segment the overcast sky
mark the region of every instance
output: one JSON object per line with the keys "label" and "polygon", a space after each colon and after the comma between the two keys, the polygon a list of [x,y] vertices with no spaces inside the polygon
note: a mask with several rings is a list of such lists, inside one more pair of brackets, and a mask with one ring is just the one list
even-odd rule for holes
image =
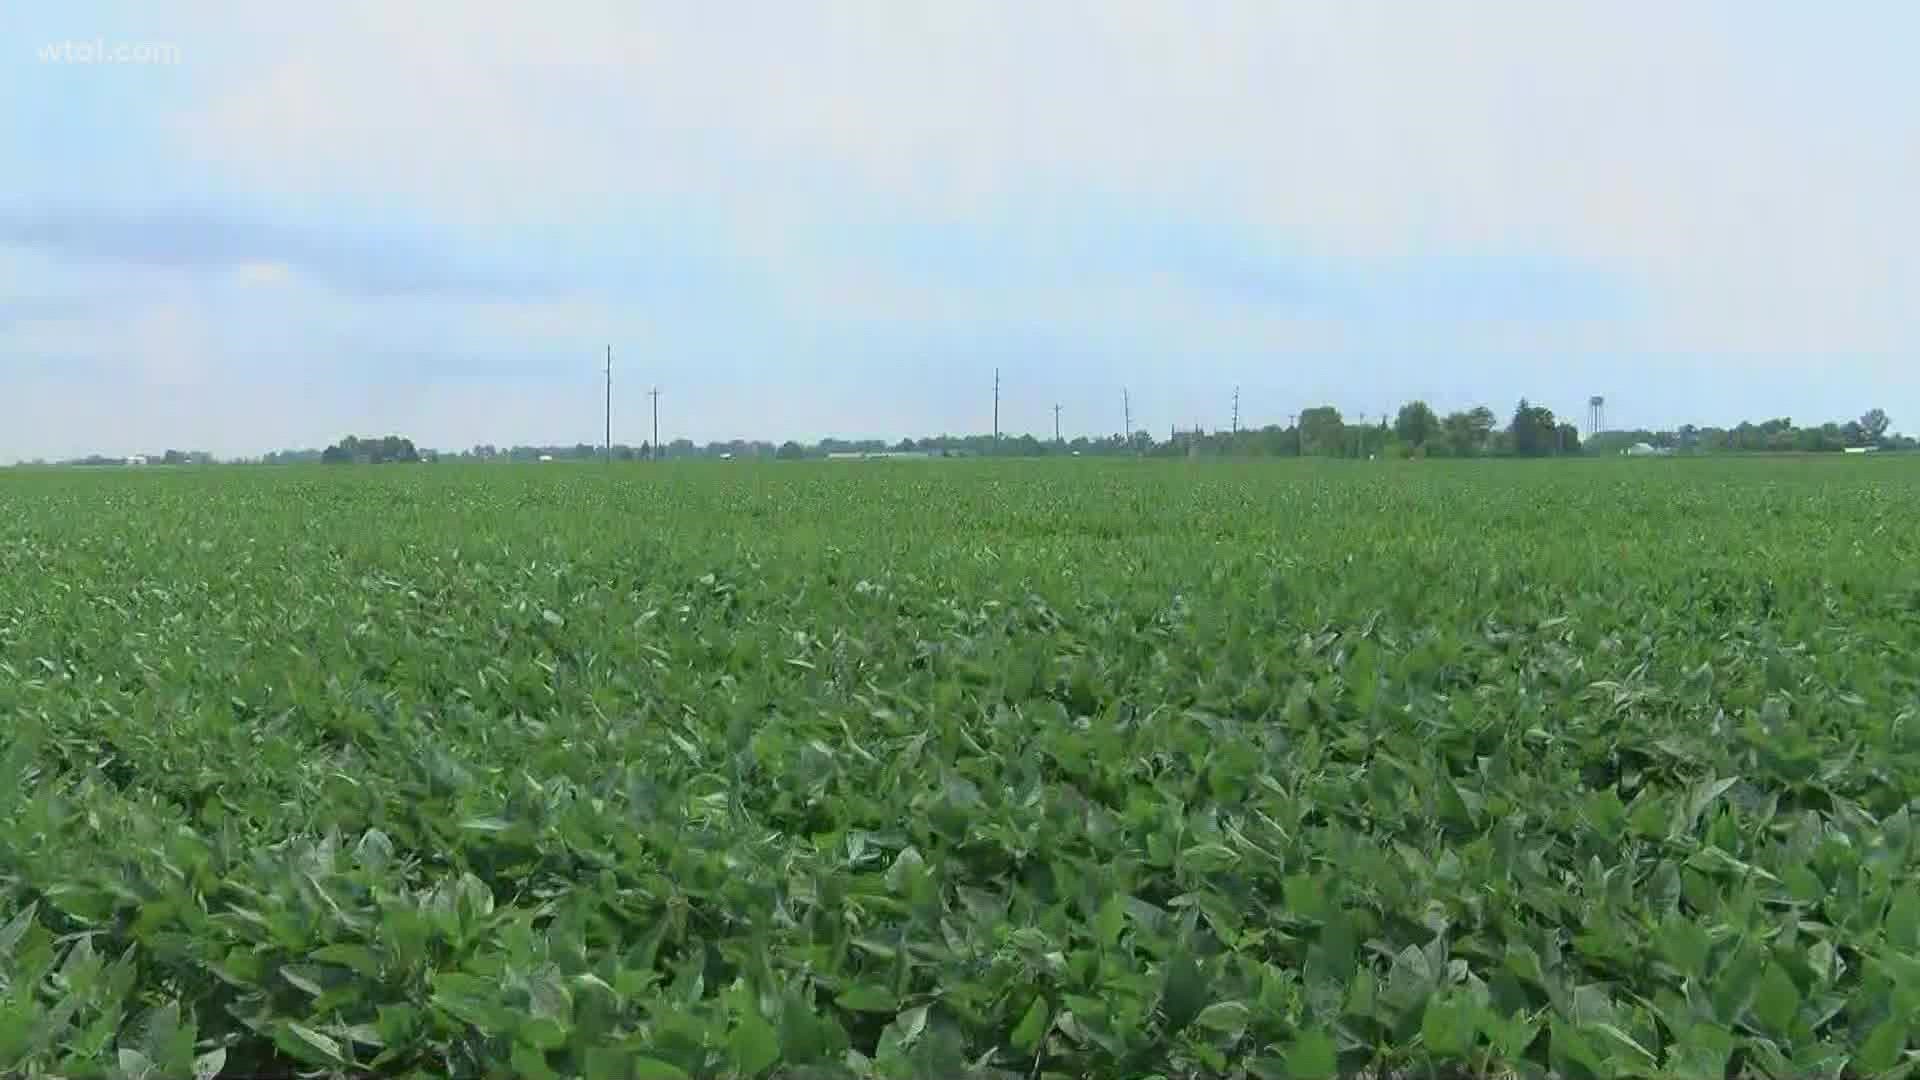
{"label": "overcast sky", "polygon": [[[1055,402],[1070,433],[1116,432],[1126,386],[1140,427],[1226,425],[1236,384],[1244,423],[1269,423],[1317,403],[1374,416],[1416,396],[1444,410],[1485,402],[1504,417],[1522,394],[1582,420],[1588,394],[1606,394],[1612,426],[1844,419],[1880,405],[1908,432],[1920,427],[1920,5],[1909,2],[1259,2],[1098,0],[495,4],[332,0],[309,4],[8,4],[0,26],[0,459],[184,447],[237,455],[394,431],[431,446],[600,440],[602,349],[614,345],[616,440],[644,439],[647,386],[658,383],[664,437],[908,436],[990,429],[992,369],[1002,369],[1002,429],[1050,433]],[[82,62],[102,45],[122,62]]]}

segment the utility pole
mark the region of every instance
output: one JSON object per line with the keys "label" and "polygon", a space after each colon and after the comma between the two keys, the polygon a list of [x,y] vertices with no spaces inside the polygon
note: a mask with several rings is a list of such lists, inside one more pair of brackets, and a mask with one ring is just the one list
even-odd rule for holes
{"label": "utility pole", "polygon": [[611,450],[611,348],[610,343],[607,347],[606,364],[606,439],[605,445],[606,461],[610,464],[612,459]]}
{"label": "utility pole", "polygon": [[1055,432],[1056,444],[1062,441],[1061,434],[1060,419],[1062,407],[1060,404],[1056,403],[1053,407],[1055,426]]}
{"label": "utility pole", "polygon": [[1131,444],[1131,431],[1132,433],[1129,391],[1123,388],[1123,443]]}
{"label": "utility pole", "polygon": [[1236,386],[1234,393],[1233,401],[1232,424],[1232,433],[1237,436],[1239,429],[1239,413],[1240,391]]}
{"label": "utility pole", "polygon": [[661,455],[661,450],[659,438],[658,419],[658,402],[660,395],[660,390],[656,386],[650,390],[649,395],[652,401],[652,456],[656,461]]}
{"label": "utility pole", "polygon": [[1000,385],[1000,375],[997,366],[994,373],[993,424],[993,439],[996,447],[1000,438],[999,411]]}

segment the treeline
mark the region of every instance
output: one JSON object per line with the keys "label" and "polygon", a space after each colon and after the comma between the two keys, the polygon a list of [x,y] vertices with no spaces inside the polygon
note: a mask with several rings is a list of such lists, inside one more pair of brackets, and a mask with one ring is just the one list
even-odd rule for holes
{"label": "treeline", "polygon": [[[914,453],[953,457],[992,456],[1031,457],[1068,454],[1086,456],[1178,456],[1196,453],[1259,456],[1374,456],[1408,447],[1433,456],[1508,453],[1535,455],[1578,452],[1581,441],[1573,425],[1556,423],[1551,410],[1522,401],[1508,427],[1502,429],[1491,410],[1481,407],[1440,417],[1422,402],[1410,403],[1392,423],[1384,418],[1373,424],[1349,422],[1331,405],[1305,410],[1292,425],[1244,429],[1236,433],[1169,429],[1163,439],[1142,428],[1126,438],[1120,435],[1053,440],[1032,435],[946,434],[897,440],[825,438],[813,443],[736,440],[698,444],[685,438],[662,443],[657,456],[649,443],[634,447],[616,443],[611,454],[617,460],[754,459],[799,459],[862,453]],[[583,443],[570,446],[517,446],[504,449],[484,444],[456,453],[442,452],[440,460],[486,461],[595,460],[606,456],[603,448]]]}
{"label": "treeline", "polygon": [[[1057,441],[1033,435],[940,435],[894,441],[826,438],[814,443],[731,440],[698,444],[683,437],[659,446],[615,444],[610,453],[615,460],[802,459],[849,453],[915,453],[936,456],[1046,456],[1441,457],[1541,457],[1622,453],[1639,446],[1680,454],[1784,452],[1837,452],[1849,449],[1920,450],[1915,438],[1890,433],[1890,420],[1882,408],[1871,409],[1855,420],[1800,427],[1785,417],[1726,428],[1685,425],[1673,430],[1610,430],[1584,437],[1574,424],[1559,420],[1550,409],[1522,399],[1504,424],[1485,406],[1439,414],[1423,401],[1408,402],[1393,415],[1349,419],[1333,406],[1310,407],[1288,423],[1223,431],[1169,429],[1163,438],[1147,431]],[[588,443],[499,447],[482,443],[461,451],[420,450],[409,437],[390,435],[374,438],[348,436],[322,450],[278,450],[251,461],[269,464],[367,464],[448,461],[492,462],[589,461],[605,458],[606,448]],[[210,453],[169,449],[162,454],[128,457],[94,455],[57,462],[62,465],[188,464],[213,462]]]}
{"label": "treeline", "polygon": [[[1162,438],[1148,431],[1055,441],[1028,434],[1007,436],[946,434],[894,441],[826,438],[814,443],[731,440],[698,444],[683,437],[659,446],[614,444],[614,460],[765,459],[794,460],[849,453],[914,453],[948,457],[996,456],[1039,457],[1055,455],[1177,457],[1187,456],[1404,458],[1449,457],[1545,457],[1620,453],[1640,444],[1677,453],[1819,452],[1869,446],[1889,450],[1916,449],[1914,438],[1890,435],[1888,414],[1877,408],[1852,421],[1800,428],[1783,418],[1723,428],[1686,426],[1670,431],[1605,431],[1585,438],[1574,424],[1560,420],[1550,408],[1521,399],[1504,423],[1486,406],[1439,414],[1423,401],[1408,402],[1391,415],[1351,420],[1331,405],[1306,409],[1286,424],[1217,431],[1169,429]],[[412,442],[391,435],[379,443],[385,450],[370,453],[371,440],[345,440],[317,457],[327,460],[589,461],[603,459],[608,451],[592,444],[495,446],[483,443],[461,451],[424,451],[412,457]],[[315,459],[310,451],[288,451],[266,455],[269,463]]]}
{"label": "treeline", "polygon": [[371,464],[420,462],[422,457],[411,440],[397,435],[388,435],[383,437],[364,439],[349,435],[320,453],[320,462],[328,464]]}
{"label": "treeline", "polygon": [[1884,411],[1875,407],[1856,420],[1843,423],[1829,422],[1815,426],[1797,427],[1790,418],[1776,418],[1757,424],[1746,421],[1732,428],[1682,426],[1673,430],[1604,431],[1592,440],[1597,451],[1618,453],[1638,443],[1681,453],[1798,452],[1807,453],[1838,452],[1851,448],[1872,447],[1884,450],[1913,450],[1920,447],[1913,437],[1889,434],[1890,420]]}
{"label": "treeline", "polygon": [[[115,456],[92,454],[81,457],[65,459],[50,463],[60,466],[123,466],[131,464],[146,465],[174,465],[209,464],[215,461],[213,455],[204,451],[183,451],[175,449],[169,449],[158,453]],[[42,466],[50,464],[43,459],[35,459],[27,464]]]}

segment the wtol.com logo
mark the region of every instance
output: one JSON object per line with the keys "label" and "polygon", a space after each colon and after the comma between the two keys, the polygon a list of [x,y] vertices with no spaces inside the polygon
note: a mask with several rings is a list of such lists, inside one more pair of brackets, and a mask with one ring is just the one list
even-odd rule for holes
{"label": "wtol.com logo", "polygon": [[40,45],[36,53],[41,63],[86,65],[99,64],[144,64],[173,65],[181,62],[181,51],[177,45],[165,42],[138,42],[110,41],[103,38],[88,40],[67,40]]}

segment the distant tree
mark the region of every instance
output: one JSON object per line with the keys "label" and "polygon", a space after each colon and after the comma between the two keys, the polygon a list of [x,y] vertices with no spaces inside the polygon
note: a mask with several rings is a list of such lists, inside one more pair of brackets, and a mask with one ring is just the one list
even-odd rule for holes
{"label": "distant tree", "polygon": [[393,462],[418,462],[419,455],[411,440],[397,435],[388,435],[378,439],[361,439],[351,435],[330,446],[322,454],[321,461],[331,464],[360,463],[377,464]]}
{"label": "distant tree", "polygon": [[1346,427],[1338,409],[1331,406],[1321,406],[1307,409],[1300,414],[1298,425],[1301,441],[1301,452],[1305,454],[1335,456],[1345,452]]}
{"label": "distant tree", "polygon": [[1526,398],[1521,398],[1508,429],[1511,452],[1518,456],[1543,456],[1554,453],[1557,441],[1557,425],[1552,411],[1544,406],[1531,405]]}
{"label": "distant tree", "polygon": [[1882,408],[1875,407],[1867,411],[1858,422],[1868,444],[1878,445],[1885,440],[1891,420]]}
{"label": "distant tree", "polygon": [[1556,452],[1563,454],[1578,454],[1581,450],[1581,439],[1577,425],[1563,422],[1557,428]]}
{"label": "distant tree", "polygon": [[1401,407],[1394,422],[1394,431],[1399,441],[1409,448],[1423,446],[1439,431],[1440,422],[1433,410],[1423,401],[1415,400]]}
{"label": "distant tree", "polygon": [[799,460],[805,456],[805,450],[798,441],[788,440],[780,445],[775,455],[779,460]]}
{"label": "distant tree", "polygon": [[1482,405],[1471,410],[1459,411],[1449,414],[1442,423],[1443,439],[1449,449],[1456,455],[1465,456],[1480,453],[1486,449],[1496,422],[1492,411]]}

